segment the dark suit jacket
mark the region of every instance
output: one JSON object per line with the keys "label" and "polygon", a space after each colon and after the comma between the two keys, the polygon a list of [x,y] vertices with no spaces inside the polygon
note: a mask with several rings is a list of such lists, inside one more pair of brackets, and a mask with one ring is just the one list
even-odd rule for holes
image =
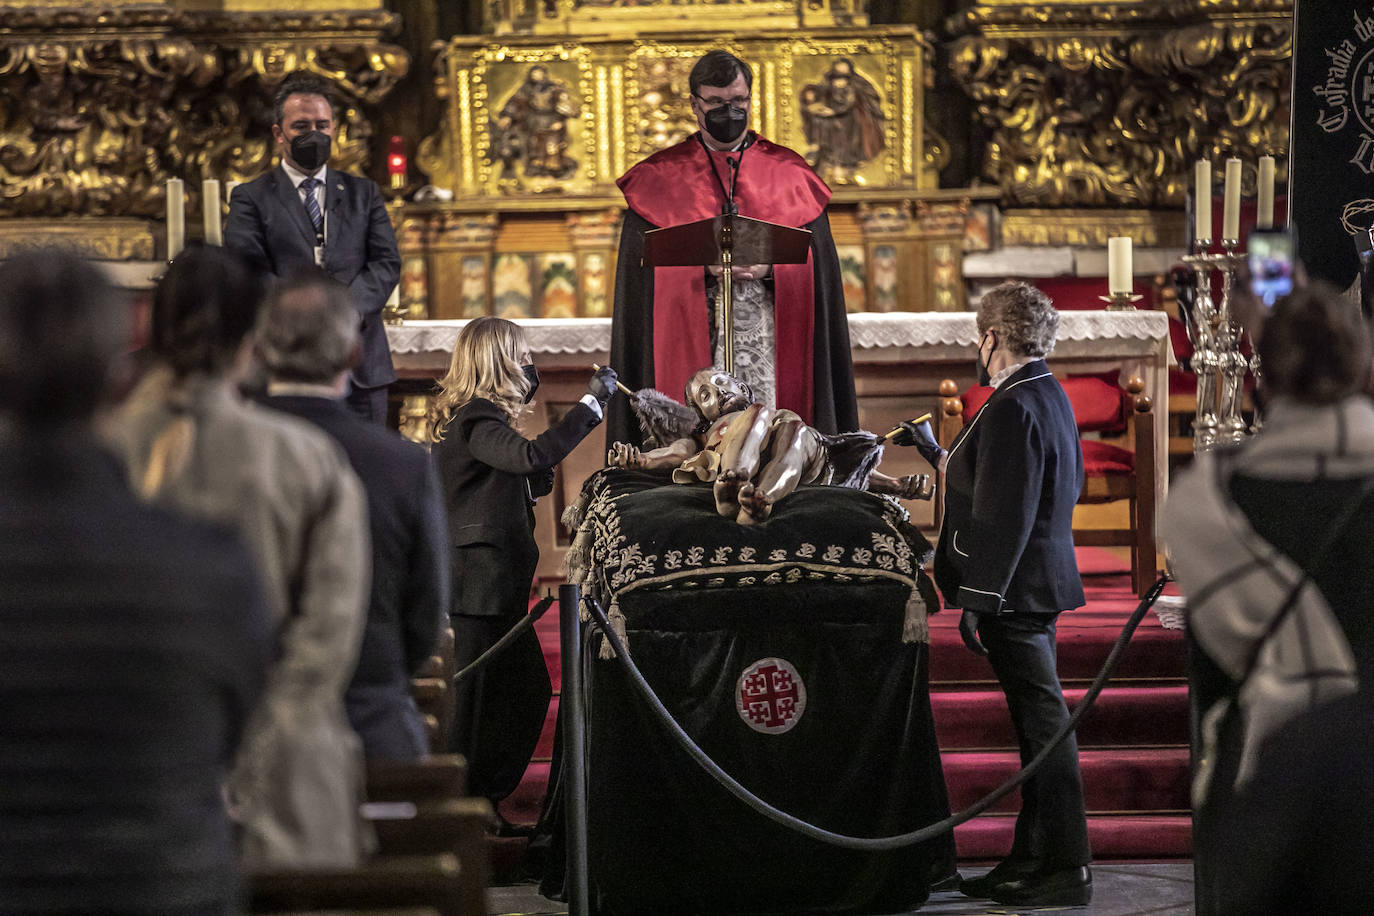
{"label": "dark suit jacket", "polygon": [[0,908],[7,912],[235,912],[236,852],[220,789],[263,688],[275,640],[264,594],[248,551],[231,531],[143,504],[133,496],[117,459],[91,442],[34,439],[0,442],[0,774]]}
{"label": "dark suit jacket", "polygon": [[[326,223],[325,270],[335,279],[349,287],[361,316],[362,360],[351,376],[357,388],[375,388],[388,385],[396,379],[381,313],[399,277],[400,259],[393,230],[381,194],[374,182],[330,169],[326,171],[325,199]],[[243,255],[250,263],[279,278],[314,262],[315,234],[300,195],[280,166],[233,190],[225,231],[225,245]]]}
{"label": "dark suit jacket", "polygon": [[1084,480],[1083,458],[1071,404],[1043,360],[1032,360],[1001,385],[955,439],[950,448],[945,473],[945,511],[935,562],[935,578],[949,606],[984,612],[1053,613],[1081,606],[1085,602],[1072,542],[1072,513]]}
{"label": "dark suit jacket", "polygon": [[427,733],[410,691],[410,678],[434,651],[449,609],[450,591],[447,531],[437,477],[425,450],[394,433],[358,418],[339,400],[322,397],[283,396],[266,398],[265,405],[311,422],[341,444],[367,493],[373,560],[370,598],[358,665],[344,698],[351,723],[362,739],[367,759],[410,759],[428,752]]}
{"label": "dark suit jacket", "polygon": [[[600,421],[593,409],[579,402],[558,423],[531,441],[511,427],[504,413],[494,404],[479,397],[460,407],[452,417],[443,440],[434,445],[433,452],[448,509],[450,542],[455,548],[478,544],[492,545],[519,557],[539,556],[533,535],[533,497],[549,492],[550,480],[546,472],[556,466]],[[496,603],[488,603],[489,613],[499,613]]]}

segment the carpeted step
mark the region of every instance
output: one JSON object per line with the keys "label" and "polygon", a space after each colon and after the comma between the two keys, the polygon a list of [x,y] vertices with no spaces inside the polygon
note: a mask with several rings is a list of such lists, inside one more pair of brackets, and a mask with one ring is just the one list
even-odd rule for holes
{"label": "carpeted step", "polygon": [[[1085,804],[1089,812],[1112,814],[1132,812],[1183,813],[1189,808],[1190,765],[1188,748],[1082,750],[1079,757],[1084,786]],[[1015,751],[944,751],[942,760],[952,810],[961,810],[989,794],[1017,772],[1021,764]],[[1014,791],[990,809],[995,813],[1015,813],[1019,808],[1019,791]]]}
{"label": "carpeted step", "polygon": [[506,820],[514,824],[526,825],[537,823],[548,785],[551,763],[546,759],[531,762],[515,791],[500,803],[499,811]]}
{"label": "carpeted step", "polygon": [[[1061,680],[1067,683],[1087,683],[1097,676],[1111,649],[1124,627],[1129,613],[1103,612],[1081,610],[1061,615],[1057,626],[1058,666]],[[1112,680],[1153,681],[1182,681],[1187,677],[1186,648],[1181,631],[1163,629],[1152,613],[1138,626],[1121,658]],[[976,655],[965,647],[958,632],[959,612],[951,609],[930,617],[931,645],[930,677],[933,691],[949,683],[995,683],[995,677],[986,658]]]}
{"label": "carpeted step", "polygon": [[[1191,816],[1185,814],[1123,814],[1119,815],[1092,815],[1088,817],[1088,830],[1094,860],[1184,858],[1192,856]],[[1014,815],[982,815],[956,828],[955,835],[959,859],[969,861],[993,861],[1002,859],[1011,849],[1015,819]]]}
{"label": "carpeted step", "polygon": [[[1185,685],[1137,687],[1107,687],[1077,727],[1079,747],[1182,746],[1188,745],[1188,689]],[[931,692],[931,701],[939,747],[943,750],[1003,749],[1017,747],[1004,696],[999,689]],[[1065,689],[1065,698],[1071,711],[1087,691],[1081,688]]]}

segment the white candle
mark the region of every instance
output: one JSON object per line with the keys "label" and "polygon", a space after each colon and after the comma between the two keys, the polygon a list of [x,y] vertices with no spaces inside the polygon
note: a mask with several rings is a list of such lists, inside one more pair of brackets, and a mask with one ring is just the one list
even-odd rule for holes
{"label": "white candle", "polygon": [[1133,290],[1132,251],[1132,241],[1130,237],[1113,237],[1108,239],[1108,281],[1110,294],[1125,293],[1130,294]]}
{"label": "white candle", "polygon": [[168,260],[174,259],[183,249],[185,240],[185,203],[184,184],[181,179],[173,178],[167,181],[166,187],[167,253]]}
{"label": "white candle", "polygon": [[1241,161],[1237,158],[1230,158],[1226,161],[1225,173],[1223,224],[1223,240],[1238,240],[1240,228],[1241,170]]}
{"label": "white candle", "polygon": [[202,186],[203,226],[205,243],[213,245],[223,245],[221,214],[220,182],[215,179],[205,179]]}
{"label": "white candle", "polygon": [[233,180],[225,182],[224,199],[232,205],[232,195],[235,189],[244,182]]}
{"label": "white candle", "polygon": [[1257,215],[1257,229],[1272,229],[1274,222],[1274,195],[1275,159],[1271,156],[1264,156],[1259,159],[1258,166]]}
{"label": "white candle", "polygon": [[1202,242],[1210,242],[1212,234],[1211,160],[1203,159],[1195,163],[1194,187],[1195,239]]}

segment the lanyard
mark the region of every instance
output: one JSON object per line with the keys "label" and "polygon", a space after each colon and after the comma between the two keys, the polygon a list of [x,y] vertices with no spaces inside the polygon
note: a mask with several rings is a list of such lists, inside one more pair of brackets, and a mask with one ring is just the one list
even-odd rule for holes
{"label": "lanyard", "polygon": [[747,135],[739,150],[737,159],[726,158],[731,163],[732,169],[731,183],[728,191],[715,163],[710,148],[706,146],[700,130],[696,136],[706,154],[714,179],[725,201],[724,211],[735,216],[738,212],[738,208],[735,202],[735,194],[740,169],[744,153],[752,144]]}

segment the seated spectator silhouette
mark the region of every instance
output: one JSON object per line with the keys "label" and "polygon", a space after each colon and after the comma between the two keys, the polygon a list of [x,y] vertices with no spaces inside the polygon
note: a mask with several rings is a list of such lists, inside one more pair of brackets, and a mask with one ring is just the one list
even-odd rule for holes
{"label": "seated spectator silhouette", "polygon": [[426,450],[348,410],[345,400],[350,370],[359,355],[360,340],[357,317],[348,289],[321,272],[310,271],[285,280],[270,296],[258,328],[258,351],[269,375],[266,406],[297,416],[324,431],[340,444],[366,489],[372,541],[372,579],[367,621],[358,665],[345,697],[350,722],[360,736],[367,759],[408,760],[428,753],[429,743],[424,721],[410,691],[410,680],[434,650],[449,610],[449,564],[446,519],[438,481]]}
{"label": "seated spectator silhouette", "polygon": [[230,797],[240,824],[244,862],[247,869],[352,867],[370,847],[371,837],[357,809],[363,790],[362,746],[347,721],[342,696],[355,668],[364,623],[370,564],[364,491],[339,447],[320,431],[298,420],[243,401],[235,384],[252,351],[247,338],[261,304],[261,284],[234,254],[222,248],[193,246],[178,256],[154,293],[150,347],[161,364],[149,369],[115,418],[110,435],[129,465],[136,488],[154,502],[234,525],[249,546],[262,575],[277,637],[276,657],[262,702],[255,709],[230,781]]}
{"label": "seated spectator silhouette", "polygon": [[237,879],[231,826],[221,788],[267,675],[272,640],[266,600],[248,552],[231,530],[142,504],[128,486],[118,459],[99,444],[92,420],[106,398],[128,335],[128,311],[97,270],[69,253],[42,251],[15,256],[0,267],[0,750],[0,908],[5,912],[227,913],[235,909]]}

